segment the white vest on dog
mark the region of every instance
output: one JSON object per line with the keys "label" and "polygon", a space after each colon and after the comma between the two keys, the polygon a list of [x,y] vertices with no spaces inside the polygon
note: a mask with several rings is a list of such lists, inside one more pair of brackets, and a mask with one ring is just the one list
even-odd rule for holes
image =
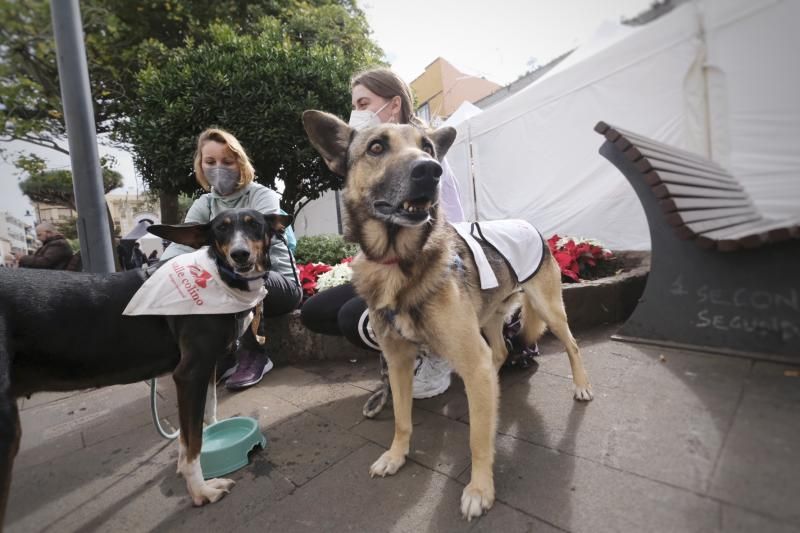
{"label": "white vest on dog", "polygon": [[479,241],[485,242],[497,251],[508,263],[515,275],[518,282],[523,283],[532,277],[540,268],[544,255],[544,240],[538,231],[525,220],[513,219],[503,220],[475,222],[459,222],[452,225],[469,247],[472,252],[480,277],[481,289],[488,289],[495,288],[499,285],[495,274],[492,270]]}
{"label": "white vest on dog", "polygon": [[208,247],[204,247],[194,252],[176,256],[160,267],[136,292],[123,312],[123,315],[176,315],[237,313],[251,309],[261,302],[268,292],[261,282],[257,290],[245,291],[232,288],[221,279],[219,271],[214,261],[208,254]]}

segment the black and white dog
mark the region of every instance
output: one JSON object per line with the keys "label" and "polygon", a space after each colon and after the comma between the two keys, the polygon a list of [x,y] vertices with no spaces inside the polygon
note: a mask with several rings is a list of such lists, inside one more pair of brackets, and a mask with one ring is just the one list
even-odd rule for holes
{"label": "black and white dog", "polygon": [[[19,446],[21,428],[16,398],[43,391],[66,391],[137,382],[172,372],[178,397],[180,431],[178,471],[185,477],[189,494],[195,505],[217,502],[235,483],[227,479],[203,479],[199,458],[207,388],[213,383],[217,356],[228,353],[239,334],[243,316],[251,312],[208,314],[123,316],[123,311],[146,279],[143,271],[103,274],[95,274],[48,270],[0,269],[0,526],[1,530],[10,488],[12,465]],[[269,270],[269,247],[272,236],[284,229],[289,217],[281,215],[265,215],[253,210],[230,210],[220,214],[207,224],[157,225],[148,228],[152,234],[198,249],[208,245],[208,255],[219,267],[218,279],[229,287],[246,292],[257,285],[246,282]]]}

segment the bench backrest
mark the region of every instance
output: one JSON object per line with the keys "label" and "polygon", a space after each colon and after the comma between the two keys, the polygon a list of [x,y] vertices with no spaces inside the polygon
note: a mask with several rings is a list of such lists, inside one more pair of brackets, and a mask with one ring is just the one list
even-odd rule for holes
{"label": "bench backrest", "polygon": [[595,130],[616,146],[641,174],[641,178],[651,189],[659,203],[667,223],[672,226],[680,239],[694,239],[698,246],[726,251],[757,247],[767,243],[782,241],[800,235],[800,219],[778,220],[763,216],[737,179],[716,163],[700,156],[610,125],[601,121],[595,126]]}

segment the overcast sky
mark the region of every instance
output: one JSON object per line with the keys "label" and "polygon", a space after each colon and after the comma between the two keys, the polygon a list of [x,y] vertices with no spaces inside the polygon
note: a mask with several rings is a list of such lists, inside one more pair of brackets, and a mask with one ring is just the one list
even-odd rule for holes
{"label": "overcast sky", "polygon": [[[468,75],[481,76],[502,85],[510,83],[526,72],[534,64],[542,65],[583,42],[605,20],[619,21],[623,17],[632,17],[646,9],[653,0],[402,0],[362,0],[360,4],[373,31],[373,37],[384,50],[393,69],[408,82],[422,74],[426,66],[440,55]],[[18,189],[19,177],[14,167],[0,160],[0,211],[9,211],[20,219],[31,206]],[[132,161],[127,153],[111,150],[118,160],[117,170],[123,174],[127,191],[135,194],[142,186],[135,176]],[[69,158],[43,149],[39,154],[48,158],[51,168],[69,168]],[[2,148],[26,147],[22,143]],[[108,149],[101,147],[101,153],[109,153]]]}
{"label": "overcast sky", "polygon": [[512,82],[527,71],[532,61],[542,65],[576,46],[589,37],[603,20],[619,21],[623,17],[629,18],[647,9],[653,0],[403,0],[361,0],[360,5],[365,12],[375,40],[382,46],[393,69],[408,82],[422,74],[426,66],[440,55],[467,74],[481,76],[502,85]]}

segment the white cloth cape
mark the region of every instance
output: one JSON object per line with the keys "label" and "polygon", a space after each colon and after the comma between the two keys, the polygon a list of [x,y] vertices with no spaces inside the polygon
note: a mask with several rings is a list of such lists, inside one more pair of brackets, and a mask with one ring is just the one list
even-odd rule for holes
{"label": "white cloth cape", "polygon": [[251,309],[261,302],[268,292],[261,282],[256,290],[244,291],[232,288],[221,279],[219,271],[213,259],[209,256],[207,246],[194,252],[176,256],[160,267],[139,289],[134,295],[123,312],[123,315],[176,315],[237,313]]}
{"label": "white cloth cape", "polygon": [[479,272],[481,289],[491,289],[499,285],[495,274],[492,270],[479,241],[487,243],[503,256],[516,276],[518,282],[525,282],[536,273],[541,265],[544,255],[544,240],[538,231],[527,221],[518,219],[455,223],[451,224],[470,248]]}

